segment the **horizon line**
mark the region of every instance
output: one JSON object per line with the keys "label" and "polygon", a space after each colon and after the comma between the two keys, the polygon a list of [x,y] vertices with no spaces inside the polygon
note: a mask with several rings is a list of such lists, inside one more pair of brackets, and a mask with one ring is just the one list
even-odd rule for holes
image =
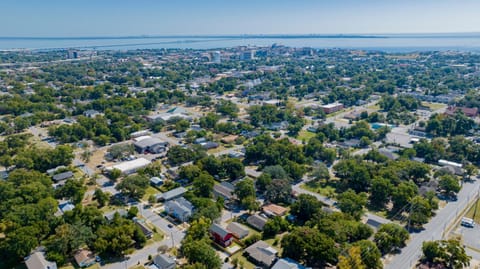
{"label": "horizon line", "polygon": [[0,39],[78,39],[138,39],[161,38],[373,38],[418,37],[444,37],[453,36],[457,37],[461,36],[466,37],[471,37],[475,35],[480,35],[480,32],[433,32],[429,33],[425,32],[426,33],[341,33],[323,34],[319,33],[301,34],[182,34],[174,35],[170,34],[166,35],[162,34],[150,34],[128,35],[114,35],[72,36],[0,36]]}

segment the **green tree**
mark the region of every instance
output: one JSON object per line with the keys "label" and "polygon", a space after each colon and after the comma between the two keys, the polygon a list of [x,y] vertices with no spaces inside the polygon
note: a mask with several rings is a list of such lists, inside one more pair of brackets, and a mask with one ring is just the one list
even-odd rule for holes
{"label": "green tree", "polygon": [[388,202],[393,191],[393,186],[388,179],[380,178],[377,178],[373,179],[372,184],[370,191],[371,194],[369,198],[370,202],[371,205],[377,208],[383,208],[387,202]]}
{"label": "green tree", "polygon": [[94,193],[94,198],[98,203],[99,207],[101,207],[105,206],[109,199],[108,195],[105,193],[99,188],[97,188]]}
{"label": "green tree", "polygon": [[213,187],[215,183],[214,179],[210,174],[203,172],[198,176],[198,177],[193,180],[193,188],[196,195],[200,197],[204,197],[208,198],[212,196],[213,192]]}
{"label": "green tree", "polygon": [[322,207],[322,203],[315,197],[311,195],[307,194],[300,194],[297,198],[297,199],[291,206],[291,212],[300,222],[304,222],[309,220],[316,214],[320,211]]}
{"label": "green tree", "polygon": [[393,223],[387,224],[381,224],[377,232],[374,237],[374,241],[381,252],[383,254],[391,253],[405,246],[405,242],[409,239],[409,234],[407,230],[402,227],[398,225]]}
{"label": "green tree", "polygon": [[138,199],[142,198],[145,193],[145,192],[149,185],[149,181],[146,177],[138,175],[132,175],[125,178],[118,184],[117,183],[116,189],[126,196],[134,199]]}
{"label": "green tree", "polygon": [[437,241],[429,241],[423,242],[422,248],[423,254],[422,261],[445,266],[447,268],[460,269],[469,266],[470,264],[471,257],[467,255],[464,248],[463,248],[458,240],[441,240]]}
{"label": "green tree", "polygon": [[185,132],[190,126],[190,122],[184,119],[181,119],[175,123],[175,131],[178,132]]}
{"label": "green tree", "polygon": [[266,187],[265,198],[269,201],[273,202],[274,203],[288,203],[289,201],[290,196],[292,192],[291,184],[288,181],[280,179],[275,179],[273,180],[272,180],[271,184]]}
{"label": "green tree", "polygon": [[308,266],[321,266],[327,263],[336,263],[338,254],[338,250],[335,246],[335,241],[324,234],[313,228],[307,227],[299,227],[283,237],[282,242],[283,251],[282,256],[291,258],[300,262]]}
{"label": "green tree", "polygon": [[356,194],[353,190],[350,189],[343,193],[338,196],[338,206],[342,212],[346,213],[352,216],[359,221],[364,212],[364,207],[367,203],[367,194],[363,193]]}
{"label": "green tree", "polygon": [[362,258],[361,250],[359,247],[353,246],[348,248],[347,253],[344,255],[340,255],[339,257],[339,261],[337,264],[337,268],[340,269],[367,269],[366,265],[363,263]]}
{"label": "green tree", "polygon": [[354,243],[353,246],[361,248],[360,249],[361,255],[363,263],[365,264],[367,268],[376,269],[384,268],[383,267],[381,260],[381,253],[377,247],[372,241],[366,240],[361,240]]}
{"label": "green tree", "polygon": [[444,190],[447,195],[455,195],[460,191],[461,187],[461,186],[458,179],[455,176],[446,174],[440,177],[439,182],[439,187],[443,190]]}
{"label": "green tree", "polygon": [[262,173],[257,179],[255,183],[256,187],[258,190],[258,191],[262,192],[266,191],[267,186],[271,184],[272,180],[272,178],[270,174],[266,173]]}

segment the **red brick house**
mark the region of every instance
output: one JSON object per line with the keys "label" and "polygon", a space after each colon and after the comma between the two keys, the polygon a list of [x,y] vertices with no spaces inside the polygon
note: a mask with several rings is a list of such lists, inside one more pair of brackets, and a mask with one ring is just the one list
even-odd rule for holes
{"label": "red brick house", "polygon": [[219,225],[214,223],[210,228],[210,234],[213,240],[218,244],[224,247],[227,247],[232,243],[233,239],[233,234],[228,231]]}

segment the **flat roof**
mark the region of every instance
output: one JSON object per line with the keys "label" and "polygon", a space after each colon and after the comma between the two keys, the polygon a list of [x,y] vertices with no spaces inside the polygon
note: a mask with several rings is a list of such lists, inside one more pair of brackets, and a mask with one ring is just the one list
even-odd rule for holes
{"label": "flat roof", "polygon": [[323,108],[333,108],[338,106],[342,106],[344,104],[340,103],[331,103],[333,104],[328,104],[320,106]]}
{"label": "flat roof", "polygon": [[117,169],[123,172],[144,167],[151,163],[150,162],[150,161],[144,158],[140,158],[133,160],[124,162],[114,165],[111,167],[107,168],[107,170],[110,170]]}

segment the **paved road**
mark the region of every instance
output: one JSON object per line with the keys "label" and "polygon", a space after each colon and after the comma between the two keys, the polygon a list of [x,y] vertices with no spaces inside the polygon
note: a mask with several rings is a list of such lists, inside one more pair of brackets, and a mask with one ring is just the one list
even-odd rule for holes
{"label": "paved road", "polygon": [[444,232],[452,222],[456,220],[459,214],[475,199],[477,194],[480,190],[480,180],[468,183],[464,183],[462,190],[458,194],[458,200],[455,202],[450,202],[433,217],[428,224],[424,225],[425,229],[421,232],[416,234],[411,234],[411,239],[405,248],[403,248],[401,253],[393,257],[390,263],[385,266],[386,269],[404,269],[413,267],[422,254],[421,249],[423,241],[437,240],[441,240]]}
{"label": "paved road", "polygon": [[144,218],[148,220],[159,230],[163,232],[164,236],[164,240],[152,244],[142,249],[136,251],[132,254],[127,256],[126,260],[114,263],[107,264],[101,268],[112,269],[124,269],[132,267],[137,265],[139,261],[141,265],[148,261],[148,256],[151,255],[152,257],[158,254],[158,248],[161,246],[166,246],[171,247],[173,242],[175,247],[179,247],[182,240],[185,235],[185,232],[180,230],[175,226],[171,228],[168,227],[169,222],[162,218],[157,214],[150,209],[143,209],[143,205],[139,203],[138,207],[141,214]]}
{"label": "paved road", "polygon": [[[327,205],[334,207],[335,200],[329,198],[314,192],[309,191],[304,189],[299,186],[305,182],[301,182],[292,186],[292,190],[298,193],[303,194],[309,194],[316,197],[317,199]],[[390,223],[391,221],[387,219],[381,217],[367,212],[365,215],[368,219],[371,219],[383,224],[386,223]]]}
{"label": "paved road", "polygon": [[138,204],[139,211],[142,216],[153,224],[156,228],[164,233],[165,237],[169,240],[167,245],[172,248],[172,244],[178,247],[185,235],[185,232],[179,229],[175,225],[170,228],[168,227],[169,223],[171,225],[173,224],[169,222],[155,213],[150,209],[144,209],[142,204]]}

